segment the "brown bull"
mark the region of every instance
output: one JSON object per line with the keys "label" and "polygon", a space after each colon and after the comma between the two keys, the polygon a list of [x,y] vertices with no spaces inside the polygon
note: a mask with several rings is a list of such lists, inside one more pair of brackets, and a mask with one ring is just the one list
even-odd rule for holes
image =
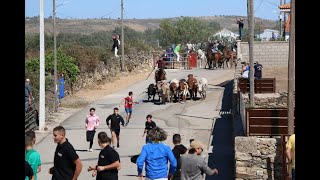
{"label": "brown bull", "polygon": [[188,77],[187,83],[188,85],[188,89],[190,94],[190,98],[193,99],[197,97],[198,84],[197,79],[193,77],[193,74],[189,74]]}

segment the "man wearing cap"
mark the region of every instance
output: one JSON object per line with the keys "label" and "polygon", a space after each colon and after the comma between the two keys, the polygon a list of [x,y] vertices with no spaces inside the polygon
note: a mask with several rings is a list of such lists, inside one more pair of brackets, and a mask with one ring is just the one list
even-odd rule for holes
{"label": "man wearing cap", "polygon": [[188,179],[197,180],[202,180],[203,178],[203,173],[210,176],[211,175],[218,174],[218,170],[216,168],[212,169],[208,166],[203,157],[200,156],[202,152],[204,147],[200,141],[194,140],[190,143],[190,147],[188,153],[181,156],[181,180],[190,180]]}
{"label": "man wearing cap", "polygon": [[30,84],[30,79],[26,79],[25,82],[25,112],[29,112],[28,111],[29,104],[31,104],[32,94],[31,88],[29,82]]}

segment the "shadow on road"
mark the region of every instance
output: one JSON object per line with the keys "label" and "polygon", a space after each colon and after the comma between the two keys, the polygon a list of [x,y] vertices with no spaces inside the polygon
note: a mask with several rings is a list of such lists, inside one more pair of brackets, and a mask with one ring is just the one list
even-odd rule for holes
{"label": "shadow on road", "polygon": [[209,153],[208,165],[212,168],[217,168],[220,174],[211,176],[206,176],[206,180],[235,180],[235,160],[234,145],[233,130],[232,115],[230,114],[232,106],[232,97],[233,81],[227,81],[219,85],[225,88],[222,100],[221,108],[220,113],[220,118],[216,119],[212,135],[213,135],[213,139],[211,143],[213,147],[212,153]]}

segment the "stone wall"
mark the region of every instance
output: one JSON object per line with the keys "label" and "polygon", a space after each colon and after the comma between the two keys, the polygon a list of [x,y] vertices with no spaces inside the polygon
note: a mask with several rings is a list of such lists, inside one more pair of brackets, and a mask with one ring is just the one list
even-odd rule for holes
{"label": "stone wall", "polygon": [[235,137],[235,149],[236,171],[236,180],[249,180],[253,179],[270,180],[276,180],[281,179],[282,148],[280,138],[270,138],[248,137]]}
{"label": "stone wall", "polygon": [[[270,41],[266,42],[254,42],[253,51],[253,59],[254,61],[258,61],[265,67],[275,67],[288,66],[288,64],[289,42],[285,41]],[[248,61],[249,63],[249,46],[248,42],[240,42],[240,50],[241,54],[240,56],[242,61]]]}

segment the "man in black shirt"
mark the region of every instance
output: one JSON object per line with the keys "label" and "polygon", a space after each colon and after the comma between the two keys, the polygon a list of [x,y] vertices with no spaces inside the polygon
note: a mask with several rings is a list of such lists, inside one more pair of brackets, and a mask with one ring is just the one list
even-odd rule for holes
{"label": "man in black shirt", "polygon": [[177,161],[177,168],[175,173],[172,179],[173,180],[180,180],[181,169],[181,165],[180,156],[186,153],[187,152],[187,148],[183,145],[181,143],[181,138],[180,134],[175,134],[173,135],[173,139],[174,149],[173,147],[172,151]]}
{"label": "man in black shirt", "polygon": [[34,174],[32,168],[29,163],[25,160],[25,177],[28,177],[29,179],[30,180],[34,180]]}
{"label": "man in black shirt", "polygon": [[242,37],[242,34],[244,25],[243,18],[240,18],[239,22],[238,20],[237,23],[239,26],[239,38],[241,41]]}
{"label": "man in black shirt", "polygon": [[99,155],[98,164],[95,166],[90,166],[88,167],[88,171],[94,170],[93,174],[92,175],[93,177],[96,176],[96,180],[118,180],[118,171],[121,167],[119,154],[112,148],[110,146],[111,140],[107,135],[105,132],[100,132],[98,135],[98,143],[102,150],[100,151]]}
{"label": "man in black shirt", "polygon": [[255,69],[254,74],[254,78],[259,80],[260,79],[262,78],[262,70],[263,66],[257,61],[254,66],[254,71]]}
{"label": "man in black shirt", "polygon": [[142,136],[143,138],[145,134],[147,134],[146,137],[146,144],[152,142],[149,140],[148,133],[152,128],[156,127],[156,123],[152,120],[152,114],[151,116],[150,114],[146,116],[145,129],[143,134]]}
{"label": "man in black shirt", "polygon": [[74,148],[73,147],[65,136],[65,131],[64,127],[60,126],[58,126],[53,129],[54,142],[58,144],[57,145],[55,152],[54,159],[54,167],[49,168],[49,173],[52,174],[52,180],[76,180],[80,174],[80,173],[82,169],[82,163]]}
{"label": "man in black shirt", "polygon": [[[119,148],[119,144],[120,126],[120,122],[123,128],[124,126],[124,121],[122,117],[118,114],[119,109],[118,108],[114,108],[114,113],[108,116],[106,120],[106,123],[109,128],[110,128],[112,136],[111,138],[113,147],[114,149],[115,139],[114,139],[116,135],[117,141],[117,148]],[[110,119],[111,121],[111,126],[109,123]]]}

